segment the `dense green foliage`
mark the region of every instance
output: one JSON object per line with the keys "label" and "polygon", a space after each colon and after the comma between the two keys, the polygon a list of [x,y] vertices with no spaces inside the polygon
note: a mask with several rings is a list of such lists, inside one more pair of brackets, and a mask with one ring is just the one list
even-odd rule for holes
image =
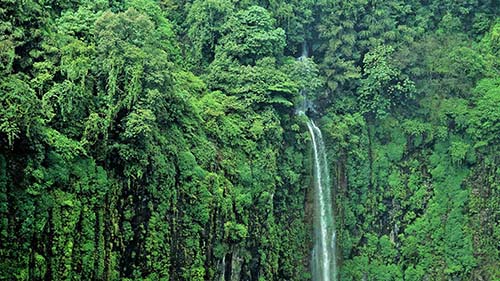
{"label": "dense green foliage", "polygon": [[[202,0],[61,0],[33,1],[0,0],[0,280],[310,280],[312,195],[310,141],[304,119],[294,111],[303,101],[301,92],[316,104],[313,114],[323,131],[331,164],[341,280],[500,280],[500,20],[496,1],[351,1],[329,0],[310,1]],[[312,58],[297,61],[304,44]]]}

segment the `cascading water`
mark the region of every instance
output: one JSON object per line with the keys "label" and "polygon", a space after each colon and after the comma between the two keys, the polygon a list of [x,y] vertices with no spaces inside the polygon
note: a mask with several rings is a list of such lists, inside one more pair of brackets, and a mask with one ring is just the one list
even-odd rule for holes
{"label": "cascading water", "polygon": [[335,251],[336,245],[336,239],[330,187],[330,180],[325,148],[321,132],[312,120],[308,119],[307,124],[311,136],[314,153],[314,173],[315,195],[315,202],[314,235],[315,239],[312,257],[312,276],[314,281],[333,281],[337,280],[336,263],[336,255]]}
{"label": "cascading water", "polygon": [[[314,154],[314,183],[315,187],[314,214],[314,246],[311,258],[312,281],[337,281],[336,254],[336,238],[332,208],[331,185],[325,147],[321,131],[309,117],[305,113],[309,103],[304,92],[304,103],[298,113],[307,117],[307,124],[312,142]],[[304,45],[302,56],[298,59],[302,61],[307,58],[307,47]]]}

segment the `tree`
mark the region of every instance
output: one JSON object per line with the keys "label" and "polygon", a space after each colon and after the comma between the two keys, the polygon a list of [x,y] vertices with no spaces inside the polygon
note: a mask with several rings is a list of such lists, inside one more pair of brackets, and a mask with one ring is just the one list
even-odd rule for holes
{"label": "tree", "polygon": [[358,90],[358,99],[361,108],[361,112],[367,115],[370,119],[383,117],[390,113],[391,110],[402,109],[401,106],[407,105],[413,97],[415,86],[411,80],[401,73],[401,71],[391,64],[390,56],[395,50],[390,46],[380,46],[366,54],[363,61],[364,65],[363,78],[360,82],[360,87]]}
{"label": "tree", "polygon": [[230,58],[235,59],[240,63],[246,65],[254,65],[260,59],[267,57],[279,57],[283,52],[285,44],[285,34],[282,28],[274,28],[275,21],[266,9],[258,6],[252,6],[247,9],[238,12],[229,18],[222,31],[223,35],[217,48],[216,53],[217,56],[226,56]]}
{"label": "tree", "polygon": [[187,34],[194,47],[193,49],[189,50],[191,62],[194,69],[201,72],[214,58],[216,46],[217,46],[222,35],[223,27],[234,10],[234,6],[232,2],[227,0],[209,0],[211,1],[196,0],[190,8],[186,21],[188,28]]}

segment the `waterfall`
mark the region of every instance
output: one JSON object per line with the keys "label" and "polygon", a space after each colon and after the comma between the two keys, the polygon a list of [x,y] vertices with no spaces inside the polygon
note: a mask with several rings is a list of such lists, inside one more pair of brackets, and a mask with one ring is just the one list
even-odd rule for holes
{"label": "waterfall", "polygon": [[[303,90],[304,101],[298,113],[307,117],[307,126],[310,134],[313,147],[314,157],[314,218],[313,222],[314,236],[314,246],[312,250],[311,261],[312,281],[337,281],[336,252],[336,236],[334,223],[332,199],[331,192],[331,183],[325,147],[321,131],[316,125],[305,113],[308,110],[309,102]],[[299,61],[303,61],[308,57],[307,46],[304,42],[303,51]]]}
{"label": "waterfall", "polygon": [[325,148],[321,132],[312,120],[308,119],[307,124],[312,142],[314,154],[314,183],[315,187],[314,240],[314,247],[312,257],[312,276],[314,281],[333,281],[337,280],[336,259],[336,255],[335,251],[336,245],[336,237],[335,233],[333,211],[332,213],[331,187]]}

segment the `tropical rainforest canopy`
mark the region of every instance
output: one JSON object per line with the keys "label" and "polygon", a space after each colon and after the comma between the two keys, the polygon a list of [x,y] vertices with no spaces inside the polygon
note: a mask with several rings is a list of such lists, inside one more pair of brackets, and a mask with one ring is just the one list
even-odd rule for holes
{"label": "tropical rainforest canopy", "polygon": [[[313,188],[311,139],[304,118],[295,111],[305,98],[313,105],[307,113],[323,131],[331,174],[337,241],[339,280],[500,280],[500,4],[494,0],[349,0],[0,0],[0,280],[311,280],[310,262],[312,241]],[[297,60],[304,52],[310,57]]]}

